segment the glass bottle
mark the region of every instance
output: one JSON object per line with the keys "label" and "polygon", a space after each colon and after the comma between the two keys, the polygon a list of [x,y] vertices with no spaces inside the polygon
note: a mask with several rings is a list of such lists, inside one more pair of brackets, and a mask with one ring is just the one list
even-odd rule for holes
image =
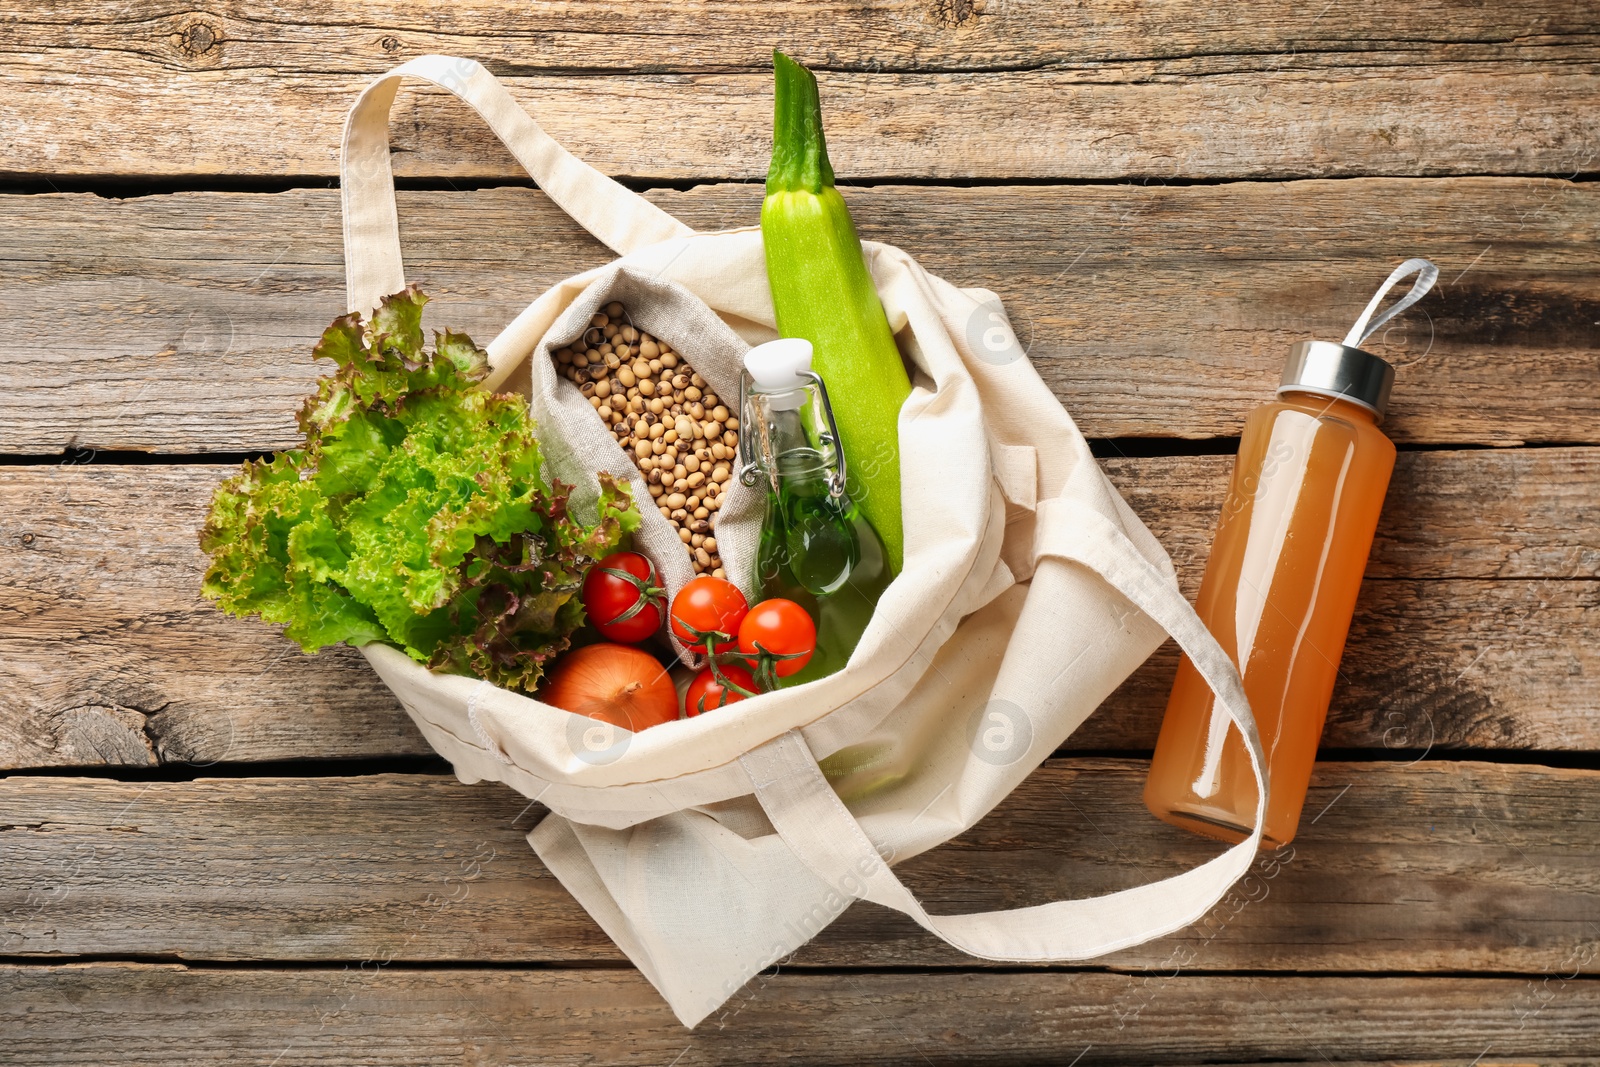
{"label": "glass bottle", "polygon": [[[1263,837],[1268,847],[1282,846],[1295,835],[1373,536],[1395,461],[1395,447],[1379,428],[1394,379],[1393,367],[1356,346],[1388,319],[1425,293],[1437,275],[1431,264],[1413,259],[1394,273],[1343,343],[1303,342],[1293,348],[1275,401],[1255,408],[1246,421],[1230,487],[1196,604],[1197,613],[1238,666],[1266,755],[1270,791]],[[1238,730],[1215,708],[1213,693],[1185,656],[1179,667],[1153,757],[1144,795],[1148,808],[1161,819],[1201,834],[1236,843],[1250,834],[1258,797],[1246,750]],[[1406,298],[1368,329],[1367,320],[1390,285],[1414,270],[1423,275]]]}
{"label": "glass bottle", "polygon": [[830,675],[844,666],[866,628],[878,600],[891,579],[882,540],[845,491],[844,461],[824,382],[810,368],[812,345],[804,339],[788,338],[756,346],[746,354],[746,393],[743,403],[740,476],[749,484],[763,484],[766,497],[754,582],[762,598],[784,597],[802,604],[817,625],[817,649],[805,668],[781,681],[788,686]]}

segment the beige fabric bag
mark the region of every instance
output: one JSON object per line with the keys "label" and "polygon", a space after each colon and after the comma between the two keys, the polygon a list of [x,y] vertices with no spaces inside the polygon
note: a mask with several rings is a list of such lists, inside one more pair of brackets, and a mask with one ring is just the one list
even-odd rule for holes
{"label": "beige fabric bag", "polygon": [[[1084,960],[1180,929],[1200,918],[1250,865],[1260,833],[1194,869],[1138,889],[1014,910],[962,915],[928,915],[890,867],[969,828],[1056,748],[1169,633],[1205,676],[1246,739],[1264,798],[1260,743],[1234,667],[1179,592],[1168,557],[1104,477],[1078,430],[1017,347],[993,294],[949,286],[892,246],[866,243],[867,258],[890,321],[914,369],[914,391],[900,416],[906,567],[885,594],[848,667],[834,676],[631,736],[471,678],[434,675],[389,646],[366,646],[366,657],[463,781],[500,780],[551,809],[528,838],[542,859],[692,1027],[755,974],[795,950],[858,898],[899,910],[960,950],[989,960]],[[432,55],[403,65],[369,86],[350,113],[343,145],[343,194],[349,306],[364,312],[404,284],[387,142],[388,111],[402,76],[439,84],[471,104],[556,204],[623,257],[611,266],[567,279],[540,296],[489,345],[493,385],[504,383],[561,336],[563,314],[619,275],[681,285],[752,343],[776,336],[758,228],[699,234],[564,152],[475,61]],[[533,367],[545,438],[561,425]],[[581,442],[546,441],[566,462],[584,454]]]}

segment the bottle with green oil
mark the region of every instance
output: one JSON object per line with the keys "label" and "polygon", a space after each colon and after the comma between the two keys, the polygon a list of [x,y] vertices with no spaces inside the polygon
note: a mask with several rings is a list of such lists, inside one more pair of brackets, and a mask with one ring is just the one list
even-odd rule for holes
{"label": "bottle with green oil", "polygon": [[847,493],[844,455],[823,380],[811,368],[812,344],[801,338],[787,338],[755,346],[745,355],[746,385],[743,412],[740,477],[749,485],[765,485],[766,502],[754,583],[763,598],[782,597],[799,602],[811,615],[818,629],[817,650],[804,669],[782,680],[784,685],[794,685],[830,675],[845,666],[892,576],[882,540]]}

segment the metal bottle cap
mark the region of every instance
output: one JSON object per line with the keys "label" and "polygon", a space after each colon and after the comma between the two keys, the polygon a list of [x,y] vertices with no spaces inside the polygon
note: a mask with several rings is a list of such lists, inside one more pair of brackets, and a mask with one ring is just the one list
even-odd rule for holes
{"label": "metal bottle cap", "polygon": [[[1342,342],[1306,341],[1298,343],[1292,348],[1277,392],[1296,391],[1349,400],[1373,411],[1380,422],[1384,418],[1395,376],[1394,369],[1389,363],[1359,347],[1384,324],[1418,301],[1432,288],[1438,277],[1437,267],[1425,259],[1409,259],[1396,268],[1377,291]],[[1396,283],[1413,274],[1419,275],[1410,291],[1375,320],[1373,316],[1384,297]]]}
{"label": "metal bottle cap", "polygon": [[1385,415],[1395,375],[1394,368],[1384,360],[1361,349],[1331,342],[1305,341],[1293,345],[1277,392],[1297,391],[1348,400],[1372,410],[1380,421]]}

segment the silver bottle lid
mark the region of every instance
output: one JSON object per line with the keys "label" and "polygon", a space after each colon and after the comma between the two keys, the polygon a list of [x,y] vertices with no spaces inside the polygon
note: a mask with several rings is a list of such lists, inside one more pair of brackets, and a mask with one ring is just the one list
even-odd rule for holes
{"label": "silver bottle lid", "polygon": [[[1395,376],[1395,370],[1389,363],[1359,347],[1384,324],[1421,299],[1432,288],[1438,277],[1438,268],[1425,259],[1409,259],[1396,268],[1377,291],[1342,342],[1304,341],[1293,345],[1277,392],[1296,391],[1349,400],[1373,411],[1380,421],[1385,416]],[[1412,274],[1419,275],[1410,291],[1374,321],[1373,315],[1383,298],[1396,283]]]}
{"label": "silver bottle lid", "polygon": [[1293,345],[1277,392],[1295,391],[1348,400],[1372,410],[1380,421],[1385,415],[1395,375],[1394,368],[1384,360],[1361,349],[1331,342],[1305,341]]}

